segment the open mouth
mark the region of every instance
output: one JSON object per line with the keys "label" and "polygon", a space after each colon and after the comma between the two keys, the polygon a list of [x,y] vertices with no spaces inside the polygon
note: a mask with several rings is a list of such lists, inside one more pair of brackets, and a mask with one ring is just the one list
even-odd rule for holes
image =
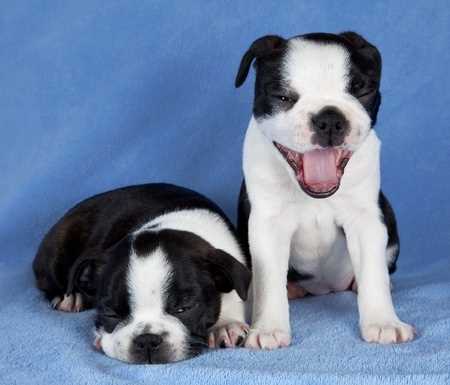
{"label": "open mouth", "polygon": [[294,171],[297,181],[304,192],[314,198],[325,198],[334,194],[339,188],[341,179],[344,173],[344,170],[352,154],[351,151],[331,147],[322,149],[312,150],[304,153],[300,153],[290,149],[274,141],[274,144]]}

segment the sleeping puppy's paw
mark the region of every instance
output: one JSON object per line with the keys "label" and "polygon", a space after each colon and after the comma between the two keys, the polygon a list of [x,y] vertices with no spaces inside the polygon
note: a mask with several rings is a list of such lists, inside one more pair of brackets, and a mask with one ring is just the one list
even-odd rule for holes
{"label": "sleeping puppy's paw", "polygon": [[415,336],[415,331],[414,327],[399,320],[396,320],[388,322],[378,322],[363,324],[361,326],[361,334],[363,339],[367,342],[371,342],[383,344],[399,343],[406,342],[413,340]]}
{"label": "sleeping puppy's paw", "polygon": [[289,346],[291,342],[291,338],[290,333],[279,329],[269,330],[254,329],[250,329],[250,330],[245,343],[245,347],[249,348],[258,349],[264,349],[271,350],[283,347]]}
{"label": "sleeping puppy's paw", "polygon": [[230,322],[225,322],[210,329],[208,340],[208,346],[211,348],[224,348],[242,346],[248,333],[249,327],[246,323],[241,322],[237,321],[228,321]]}
{"label": "sleeping puppy's paw", "polygon": [[82,297],[80,293],[75,293],[73,294],[65,294],[62,298],[59,296],[54,298],[51,302],[51,306],[55,309],[60,311],[71,312],[79,312],[83,310],[83,306]]}

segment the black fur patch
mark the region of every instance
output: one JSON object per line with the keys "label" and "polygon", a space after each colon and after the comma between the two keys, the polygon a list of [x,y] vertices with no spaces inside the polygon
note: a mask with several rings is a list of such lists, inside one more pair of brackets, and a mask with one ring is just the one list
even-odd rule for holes
{"label": "black fur patch", "polygon": [[395,215],[391,205],[386,197],[380,189],[379,195],[378,202],[380,209],[382,213],[382,219],[387,229],[388,236],[388,240],[387,247],[395,247],[396,252],[388,266],[389,272],[391,274],[395,272],[397,267],[397,261],[400,251],[400,242]]}
{"label": "black fur patch", "polygon": [[154,231],[146,231],[139,233],[133,241],[133,248],[139,257],[143,257],[153,252],[155,248],[159,245],[159,240],[158,233]]}

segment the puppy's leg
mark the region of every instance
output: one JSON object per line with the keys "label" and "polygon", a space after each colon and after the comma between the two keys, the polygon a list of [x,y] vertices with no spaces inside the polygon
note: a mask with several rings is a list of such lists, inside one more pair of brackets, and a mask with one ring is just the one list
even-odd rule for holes
{"label": "puppy's leg", "polygon": [[288,266],[290,247],[290,240],[292,233],[285,223],[277,218],[258,216],[256,210],[252,210],[249,220],[249,242],[252,259],[252,268],[253,278],[252,282],[253,294],[252,324],[244,346],[254,348],[273,349],[289,345],[291,341],[291,335],[289,319],[288,299],[286,290]]}
{"label": "puppy's leg", "polygon": [[350,255],[354,269],[358,292],[358,303],[361,334],[363,339],[368,342],[391,343],[405,342],[414,339],[414,328],[399,320],[393,305],[390,288],[390,282],[386,258],[387,234],[386,227],[381,221],[375,209],[373,213],[366,213],[355,216],[356,220],[344,225]]}
{"label": "puppy's leg", "polygon": [[213,327],[209,330],[208,344],[210,348],[219,347],[233,347],[242,345],[248,332],[249,328],[248,324],[245,321],[245,304],[235,291],[231,291],[233,292],[222,294],[222,304],[219,319]]}

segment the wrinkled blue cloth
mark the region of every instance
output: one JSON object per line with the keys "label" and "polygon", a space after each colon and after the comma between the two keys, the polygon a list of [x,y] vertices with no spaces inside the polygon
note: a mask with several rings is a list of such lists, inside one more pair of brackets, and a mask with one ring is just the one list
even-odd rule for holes
{"label": "wrinkled blue cloth", "polygon": [[[450,384],[450,75],[450,17],[448,1],[287,1],[168,2],[162,1],[29,1],[3,0],[0,17],[0,385],[23,384],[309,384]],[[380,48],[384,59],[382,87],[383,101],[376,130],[382,140],[382,185],[397,212],[402,242],[399,270],[394,276],[394,298],[400,317],[416,325],[420,336],[412,343],[380,347],[360,341],[355,294],[350,292],[307,298],[290,303],[294,337],[292,347],[271,352],[250,351],[245,349],[210,351],[194,359],[170,365],[136,366],[115,361],[92,349],[93,311],[69,315],[52,311],[34,286],[31,264],[36,248],[48,228],[74,203],[91,195],[120,186],[153,181],[172,182],[199,190],[217,201],[233,218],[241,176],[241,148],[251,109],[253,74],[243,88],[235,90],[232,83],[242,54],[256,37],[274,33],[287,36],[316,31],[357,30]]]}

